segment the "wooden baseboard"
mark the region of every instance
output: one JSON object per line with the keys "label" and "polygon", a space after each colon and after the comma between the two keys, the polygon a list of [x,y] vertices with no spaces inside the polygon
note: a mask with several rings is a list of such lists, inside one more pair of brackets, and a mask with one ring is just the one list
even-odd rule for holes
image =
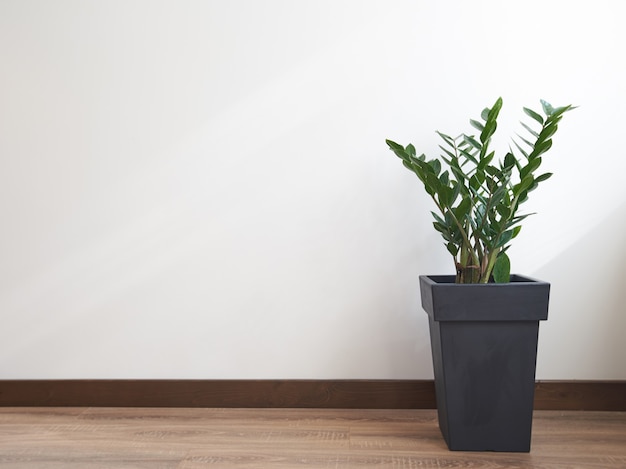
{"label": "wooden baseboard", "polygon": [[[158,407],[297,408],[430,409],[436,406],[433,380],[0,380],[0,406]],[[535,410],[581,410],[626,411],[626,381],[542,381],[536,383]]]}
{"label": "wooden baseboard", "polygon": [[431,408],[435,407],[434,386],[432,381],[373,380],[51,380],[23,381],[0,381],[0,406],[33,406],[176,407],[309,408]]}

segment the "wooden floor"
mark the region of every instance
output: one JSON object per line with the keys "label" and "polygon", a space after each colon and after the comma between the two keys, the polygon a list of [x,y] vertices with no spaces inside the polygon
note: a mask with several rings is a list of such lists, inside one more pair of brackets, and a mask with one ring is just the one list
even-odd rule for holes
{"label": "wooden floor", "polygon": [[438,429],[435,410],[336,410],[314,409],[202,409],[140,408],[0,408],[0,468],[60,468],[170,468],[174,469],[233,468],[459,468],[626,468],[626,412],[535,411],[532,453],[465,453],[448,451]]}

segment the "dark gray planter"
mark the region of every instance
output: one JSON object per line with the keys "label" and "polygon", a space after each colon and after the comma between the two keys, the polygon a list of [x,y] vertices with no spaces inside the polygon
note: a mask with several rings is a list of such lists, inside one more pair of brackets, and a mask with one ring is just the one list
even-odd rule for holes
{"label": "dark gray planter", "polygon": [[508,284],[454,284],[455,276],[420,276],[422,305],[429,317],[429,321],[439,423],[441,431],[450,450],[473,451],[505,451],[526,452],[530,450],[539,321],[547,319],[550,284],[514,274]]}

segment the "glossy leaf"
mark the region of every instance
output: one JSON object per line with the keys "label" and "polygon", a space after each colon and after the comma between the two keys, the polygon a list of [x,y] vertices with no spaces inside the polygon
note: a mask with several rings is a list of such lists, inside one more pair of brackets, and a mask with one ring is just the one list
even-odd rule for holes
{"label": "glossy leaf", "polygon": [[439,144],[439,148],[451,158],[456,158],[456,155],[447,149],[440,145]]}
{"label": "glossy leaf", "polygon": [[544,127],[540,134],[536,137],[542,142],[548,139],[554,135],[557,132],[558,128],[557,123]]}
{"label": "glossy leaf", "polygon": [[463,156],[469,161],[470,161],[475,164],[478,164],[478,160],[477,160],[476,156],[467,151],[463,149],[459,149],[459,153]]}
{"label": "glossy leaf", "polygon": [[445,224],[438,222],[433,222],[433,227],[434,225],[435,230],[443,234],[447,233],[448,231],[447,227]]}
{"label": "glossy leaf", "polygon": [[496,244],[495,247],[499,248],[509,243],[513,236],[513,230],[510,230],[503,232]]}
{"label": "glossy leaf", "polygon": [[492,152],[487,155],[481,159],[477,167],[477,170],[482,171],[486,166],[490,164],[493,159],[495,155],[495,152]]}
{"label": "glossy leaf", "polygon": [[436,160],[432,160],[429,162],[429,166],[433,169],[434,174],[437,176],[440,174],[441,170],[441,163],[440,161],[435,159]]}
{"label": "glossy leaf", "polygon": [[439,177],[441,184],[447,186],[449,183],[449,174],[448,170],[445,170]]}
{"label": "glossy leaf", "polygon": [[453,210],[455,211],[455,215],[458,219],[462,219],[466,217],[469,213],[469,211],[471,207],[471,200],[467,198],[466,198],[461,201],[461,203]]}
{"label": "glossy leaf", "polygon": [[515,164],[515,156],[511,153],[510,152],[506,154],[504,161],[504,167],[507,168],[512,168]]}
{"label": "glossy leaf", "polygon": [[470,123],[473,127],[482,132],[484,129],[484,125],[478,121],[471,119],[470,118]]}
{"label": "glossy leaf", "polygon": [[497,123],[494,121],[488,121],[485,125],[485,127],[480,136],[480,139],[484,146],[488,141],[495,132],[497,127]]}
{"label": "glossy leaf", "polygon": [[518,135],[518,138],[530,148],[533,149],[535,145],[531,142],[522,137],[523,136]]}
{"label": "glossy leaf", "polygon": [[521,169],[520,173],[520,177],[523,179],[526,175],[531,174],[537,169],[538,169],[542,162],[542,159],[539,157],[532,160],[525,166]]}
{"label": "glossy leaf", "polygon": [[509,218],[511,213],[511,209],[508,205],[504,204],[498,204],[496,207],[497,212],[500,214],[503,219],[507,219]]}
{"label": "glossy leaf", "polygon": [[454,139],[453,139],[449,136],[438,131],[436,132],[450,147],[455,148],[456,145],[455,144]]}
{"label": "glossy leaf", "polygon": [[539,138],[539,133],[537,132],[526,124],[522,122],[521,121],[521,125],[532,135],[536,138]]}
{"label": "glossy leaf", "polygon": [[453,243],[448,243],[446,246],[448,250],[452,255],[454,257],[456,256],[459,250],[459,247]]}
{"label": "glossy leaf", "polygon": [[552,140],[548,140],[536,146],[535,147],[529,158],[537,157],[546,152],[551,148],[552,144]]}
{"label": "glossy leaf", "polygon": [[543,125],[544,121],[540,114],[539,114],[532,110],[524,107],[523,110],[526,114],[535,120],[541,125]]}
{"label": "glossy leaf", "polygon": [[493,278],[496,283],[508,283],[510,280],[510,262],[509,258],[507,254],[502,251],[497,258],[493,268]]}
{"label": "glossy leaf", "polygon": [[519,145],[517,141],[513,140],[512,140],[517,149],[528,159],[529,153]]}
{"label": "glossy leaf", "polygon": [[476,191],[478,191],[484,182],[485,180],[485,176],[484,172],[476,172],[470,179],[470,187]]}
{"label": "glossy leaf", "polygon": [[477,141],[475,140],[473,136],[463,135],[463,138],[465,142],[466,142],[479,151],[482,149],[482,145]]}
{"label": "glossy leaf", "polygon": [[440,146],[441,152],[438,158],[428,160],[424,154],[417,156],[415,147],[411,144],[404,147],[391,140],[386,141],[389,147],[402,161],[403,165],[413,172],[423,184],[424,189],[434,200],[439,212],[433,212],[433,228],[440,233],[461,274],[456,278],[460,281],[486,282],[492,277],[498,281],[508,281],[510,274],[510,261],[506,253],[512,240],[520,233],[522,221],[531,214],[518,215],[519,208],[528,198],[528,194],[550,177],[552,173],[544,173],[534,177],[542,162],[542,155],[550,149],[561,118],[573,106],[553,107],[542,100],[543,115],[528,108],[523,108],[525,114],[532,119],[531,125],[522,122],[523,135],[514,139],[507,153],[499,158],[488,147],[491,138],[497,130],[497,119],[503,102],[499,97],[491,108],[485,108],[481,114],[482,121],[470,120],[471,126],[480,131],[479,138],[462,133],[456,139],[438,131],[438,135],[443,141]]}
{"label": "glossy leaf", "polygon": [[569,106],[565,106],[554,108],[553,108],[551,116],[553,118],[560,118],[561,115],[566,112],[573,109],[576,109],[576,106],[567,105]]}
{"label": "glossy leaf", "polygon": [[545,114],[548,116],[550,116],[554,113],[554,109],[551,104],[546,101],[542,99],[540,101]]}
{"label": "glossy leaf", "polygon": [[535,181],[536,183],[542,182],[550,178],[553,174],[554,173],[544,173],[536,178]]}

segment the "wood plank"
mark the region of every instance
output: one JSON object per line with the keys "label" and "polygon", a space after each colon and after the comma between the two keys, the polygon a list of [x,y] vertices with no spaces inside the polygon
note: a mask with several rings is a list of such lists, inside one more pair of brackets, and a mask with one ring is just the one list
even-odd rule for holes
{"label": "wood plank", "polygon": [[435,410],[317,409],[116,408],[48,408],[0,407],[0,466],[4,469],[111,468],[140,468],[191,469],[214,467],[225,468],[375,468],[457,468],[462,467],[519,468],[586,467],[614,469],[626,467],[626,412],[535,411],[532,453],[449,452],[439,432]]}
{"label": "wood plank", "polygon": [[[68,406],[121,407],[215,407],[238,408],[301,408],[426,409],[436,408],[433,380],[0,380],[0,406]],[[536,384],[535,410],[589,410],[626,411],[626,381],[541,381]]]}

